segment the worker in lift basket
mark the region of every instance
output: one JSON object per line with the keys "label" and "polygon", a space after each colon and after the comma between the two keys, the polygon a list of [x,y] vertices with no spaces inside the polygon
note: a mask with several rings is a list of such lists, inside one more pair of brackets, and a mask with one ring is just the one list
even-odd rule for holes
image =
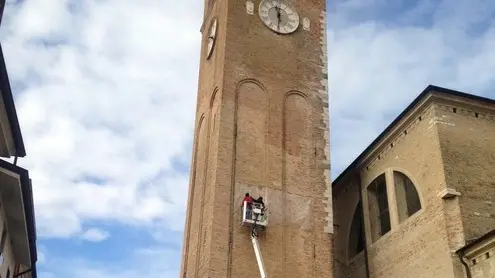
{"label": "worker in lift basket", "polygon": [[262,211],[265,209],[265,205],[263,201],[263,199],[260,195],[258,198],[259,199],[254,199],[253,202],[256,203],[260,204]]}
{"label": "worker in lift basket", "polygon": [[245,194],[244,198],[241,204],[241,213],[244,206],[244,202],[247,202],[246,211],[246,219],[251,219],[251,214],[253,199],[249,194],[250,193],[245,193]]}
{"label": "worker in lift basket", "polygon": [[253,206],[261,209],[261,213],[260,214],[261,218],[260,219],[258,216],[257,221],[264,221],[265,217],[264,216],[265,209],[265,205],[261,196],[260,195],[257,199],[253,199]]}

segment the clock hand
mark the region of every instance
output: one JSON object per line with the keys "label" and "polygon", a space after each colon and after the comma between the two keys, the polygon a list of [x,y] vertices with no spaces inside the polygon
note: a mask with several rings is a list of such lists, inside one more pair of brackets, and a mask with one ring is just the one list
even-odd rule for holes
{"label": "clock hand", "polygon": [[277,30],[281,29],[280,28],[281,16],[280,9],[279,4],[280,6],[280,2],[277,2],[276,10],[277,12]]}

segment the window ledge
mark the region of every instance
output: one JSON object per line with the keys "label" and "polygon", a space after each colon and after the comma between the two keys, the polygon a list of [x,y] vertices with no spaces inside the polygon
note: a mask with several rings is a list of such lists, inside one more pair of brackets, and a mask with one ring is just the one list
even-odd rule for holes
{"label": "window ledge", "polygon": [[446,188],[438,194],[438,197],[441,197],[443,199],[448,199],[453,198],[457,196],[461,196],[461,193],[452,188]]}

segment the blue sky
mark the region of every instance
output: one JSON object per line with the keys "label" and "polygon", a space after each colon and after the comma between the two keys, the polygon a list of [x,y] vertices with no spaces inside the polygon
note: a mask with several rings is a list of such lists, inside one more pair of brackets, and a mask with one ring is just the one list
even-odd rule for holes
{"label": "blue sky", "polygon": [[[33,180],[40,254],[39,273],[41,278],[178,277],[196,96],[202,10],[203,0],[103,0],[72,1],[68,0],[8,0],[0,35],[28,155],[18,163],[29,169]],[[495,98],[495,2],[479,0],[401,0],[337,0],[328,2],[328,32],[329,84],[331,100],[331,136],[332,178],[336,177],[429,83]]]}

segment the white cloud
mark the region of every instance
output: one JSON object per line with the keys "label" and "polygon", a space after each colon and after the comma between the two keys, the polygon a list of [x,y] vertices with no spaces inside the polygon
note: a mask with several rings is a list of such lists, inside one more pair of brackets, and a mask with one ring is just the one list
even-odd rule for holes
{"label": "white cloud", "polygon": [[[166,244],[171,230],[176,233],[182,231],[189,173],[174,167],[175,159],[189,165],[195,107],[203,1],[141,0],[74,1],[60,0],[26,0],[14,5],[10,0],[6,8],[2,26],[2,44],[9,73],[16,95],[16,105],[27,150],[28,157],[19,161],[20,165],[29,169],[33,182],[39,237],[69,238],[83,235],[103,238],[105,232],[96,227],[88,231],[82,230],[89,221],[102,221],[146,228],[157,241]],[[329,81],[331,98],[332,174],[334,179],[422,89],[430,83],[485,94],[494,87],[495,53],[495,29],[474,30],[472,25],[488,19],[495,6],[469,0],[449,1],[420,0],[418,5],[407,9],[391,23],[393,14],[383,14],[380,10],[395,8],[409,1],[398,1],[395,7],[385,0],[329,1],[329,51]],[[130,263],[126,269],[118,271],[116,264],[96,263],[90,259],[51,258],[48,253],[43,277],[177,277],[179,251],[163,247],[156,247],[151,250],[135,252],[122,263]],[[422,24],[418,16],[434,14]],[[59,265],[71,265],[66,269],[60,269]]]}
{"label": "white cloud", "polygon": [[3,26],[3,45],[10,77],[13,84],[22,84],[22,91],[17,91],[16,105],[29,157],[20,160],[19,164],[29,169],[32,175],[39,235],[47,237],[70,237],[81,233],[82,223],[87,220],[110,220],[133,225],[152,225],[153,221],[165,221],[167,227],[182,230],[187,189],[188,173],[173,168],[173,159],[189,154],[195,106],[201,18],[201,8],[192,1],[87,1],[75,3],[64,0],[53,0],[42,2],[28,0],[16,5],[7,6]]}
{"label": "white cloud", "polygon": [[[471,1],[444,1],[434,2],[426,0],[419,1],[418,5],[404,10],[403,14],[376,12],[380,9],[387,9],[386,2],[375,0],[366,4],[362,1],[342,1],[337,4],[330,3],[328,44],[329,63],[329,83],[331,98],[331,132],[332,180],[342,171],[425,87],[430,84],[486,95],[495,87],[495,77],[492,73],[495,69],[495,29],[489,11],[495,11],[495,6]],[[402,21],[403,16],[414,22],[406,24]],[[352,17],[358,14],[367,20],[360,20]],[[482,21],[488,24],[488,29],[483,29]],[[424,18],[425,13],[433,16]]]}
{"label": "white cloud", "polygon": [[[44,275],[40,277],[63,277],[84,278],[90,277],[93,278],[115,278],[148,277],[178,277],[179,273],[177,266],[180,262],[180,258],[177,254],[177,251],[163,246],[156,246],[152,247],[145,247],[137,249],[128,254],[124,254],[122,261],[118,265],[112,264],[102,261],[90,261],[85,258],[78,257],[74,258],[60,257],[51,257],[48,267],[53,270],[50,276]],[[59,267],[61,266],[71,266],[69,267]]]}
{"label": "white cloud", "polygon": [[99,242],[105,240],[110,237],[110,233],[104,230],[96,228],[90,228],[81,235],[81,238],[88,241],[95,242]]}
{"label": "white cloud", "polygon": [[45,255],[43,251],[39,250],[37,252],[37,264],[38,266],[44,264],[45,262]]}

